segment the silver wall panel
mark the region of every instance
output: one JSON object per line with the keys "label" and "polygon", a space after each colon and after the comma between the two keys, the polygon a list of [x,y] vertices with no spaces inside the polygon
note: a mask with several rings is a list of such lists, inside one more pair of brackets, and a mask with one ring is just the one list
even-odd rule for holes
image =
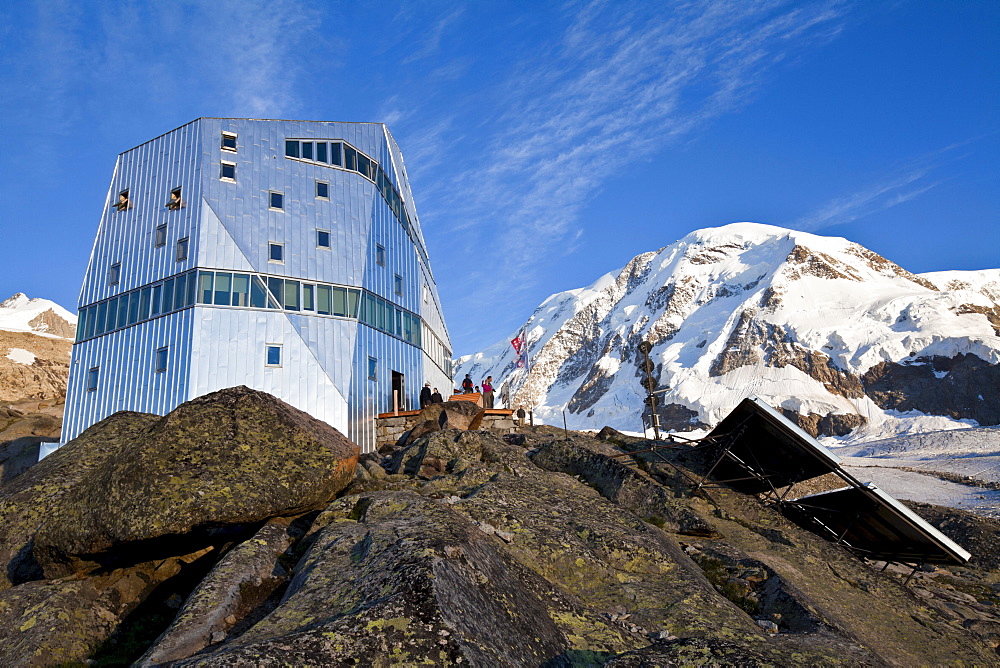
{"label": "silver wall panel", "polygon": [[[61,439],[62,444],[74,438],[88,426],[118,411],[125,410],[159,414],[164,414],[189,398],[189,377],[193,309],[189,308],[87,341],[75,344],[73,348],[65,414]],[[156,373],[154,356],[156,349],[168,347],[167,371]],[[99,367],[97,390],[91,392],[86,389],[88,369]]]}

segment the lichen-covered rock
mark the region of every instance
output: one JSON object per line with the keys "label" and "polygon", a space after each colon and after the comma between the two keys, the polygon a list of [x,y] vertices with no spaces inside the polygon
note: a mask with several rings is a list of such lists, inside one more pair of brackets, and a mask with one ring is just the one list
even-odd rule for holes
{"label": "lichen-covered rock", "polygon": [[213,638],[226,633],[271,594],[288,577],[279,563],[279,558],[292,543],[294,536],[288,520],[278,519],[268,523],[250,539],[232,549],[211,571],[188,598],[171,625],[138,662],[141,666],[149,666],[187,658],[213,643]]}
{"label": "lichen-covered rock", "polygon": [[577,436],[569,440],[548,442],[531,458],[535,464],[546,469],[580,476],[608,499],[630,510],[640,517],[679,534],[708,536],[716,534],[710,524],[690,509],[687,503],[674,492],[657,483],[648,474],[626,463],[632,460],[623,457],[623,452],[596,439]]}
{"label": "lichen-covered rock", "polygon": [[328,509],[327,525],[301,563],[281,605],[249,631],[214,652],[197,656],[178,665],[216,666],[301,665],[450,665],[461,662],[476,666],[513,665],[540,665],[563,655],[567,642],[549,611],[561,608],[566,616],[586,615],[572,600],[511,558],[498,538],[485,534],[453,507],[409,492],[381,492],[339,500]]}
{"label": "lichen-covered rock", "polygon": [[237,386],[188,401],[120,447],[114,458],[102,462],[77,480],[56,506],[46,510],[49,516],[35,537],[34,554],[47,576],[59,576],[72,571],[149,558],[165,552],[171,554],[219,542],[226,532],[242,535],[270,517],[295,515],[323,507],[352,480],[360,449],[333,428],[267,394]]}
{"label": "lichen-covered rock", "polygon": [[131,612],[159,585],[178,574],[189,563],[205,557],[203,552],[181,558],[173,558],[144,563],[83,579],[72,577],[47,581],[33,581],[0,592],[0,657],[0,666],[44,666],[82,662],[104,643],[127,615]]}
{"label": "lichen-covered rock", "polygon": [[32,551],[35,534],[67,495],[110,459],[115,459],[122,448],[157,421],[159,416],[138,413],[122,412],[89,428],[74,440],[50,455],[21,475],[0,488],[0,590],[18,584],[43,577]]}

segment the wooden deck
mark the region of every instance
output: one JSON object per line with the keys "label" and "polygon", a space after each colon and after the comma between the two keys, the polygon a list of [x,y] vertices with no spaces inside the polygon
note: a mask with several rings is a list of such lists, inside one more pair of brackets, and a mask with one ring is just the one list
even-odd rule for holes
{"label": "wooden deck", "polygon": [[[396,417],[410,417],[419,415],[421,410],[413,410],[393,412],[381,413],[377,415],[378,419]],[[514,409],[485,409],[485,415],[504,415],[508,416],[514,414]],[[470,395],[456,395],[459,396],[472,396]]]}

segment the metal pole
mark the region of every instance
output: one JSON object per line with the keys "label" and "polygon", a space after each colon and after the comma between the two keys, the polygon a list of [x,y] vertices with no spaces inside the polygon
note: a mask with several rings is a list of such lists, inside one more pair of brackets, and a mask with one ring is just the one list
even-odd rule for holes
{"label": "metal pole", "polygon": [[564,424],[564,433],[568,441],[569,438],[567,424],[566,414],[565,407],[562,411],[562,413]]}

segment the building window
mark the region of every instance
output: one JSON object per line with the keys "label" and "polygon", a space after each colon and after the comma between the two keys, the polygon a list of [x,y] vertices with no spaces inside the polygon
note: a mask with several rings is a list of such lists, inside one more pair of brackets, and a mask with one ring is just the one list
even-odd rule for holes
{"label": "building window", "polygon": [[378,266],[385,267],[385,248],[381,245],[376,244],[376,262]]}
{"label": "building window", "polygon": [[89,392],[97,390],[99,373],[99,367],[93,367],[88,370],[87,379],[86,390]]}
{"label": "building window", "polygon": [[188,246],[189,238],[185,237],[178,240],[176,247],[175,261],[180,262],[188,259]]}
{"label": "building window", "polygon": [[283,244],[277,243],[269,243],[269,261],[282,263],[284,262],[283,255],[284,248]]}
{"label": "building window", "polygon": [[155,372],[159,373],[167,371],[168,347],[162,347],[155,350],[154,363]]}
{"label": "building window", "polygon": [[232,152],[237,152],[237,135],[232,133],[224,132],[221,135],[221,150]]}
{"label": "building window", "polygon": [[316,181],[316,197],[322,199],[329,199],[329,183],[321,181]]}
{"label": "building window", "polygon": [[430,291],[428,286],[424,283],[422,290],[423,301],[425,304],[430,303]]}
{"label": "building window", "polygon": [[403,277],[397,274],[394,277],[394,291],[396,295],[403,296]]}
{"label": "building window", "polygon": [[171,190],[169,198],[165,205],[168,210],[178,210],[184,207],[184,203],[181,196],[182,190],[179,186]]}
{"label": "building window", "polygon": [[273,191],[269,191],[269,208],[272,210],[283,210],[284,208],[283,203],[284,199],[283,193]]}
{"label": "building window", "polygon": [[120,277],[121,263],[114,263],[109,267],[108,276],[108,285],[115,285],[119,283]]}
{"label": "building window", "polygon": [[317,248],[326,249],[331,249],[331,236],[329,231],[316,229],[316,242]]}
{"label": "building window", "polygon": [[265,365],[269,367],[281,367],[281,345],[271,344],[266,344],[266,354]]}
{"label": "building window", "polygon": [[299,142],[295,140],[286,140],[285,155],[288,157],[299,158]]}
{"label": "building window", "polygon": [[159,224],[155,229],[155,234],[154,247],[161,247],[166,245],[167,239],[167,224]]}
{"label": "building window", "polygon": [[114,206],[117,211],[124,211],[132,207],[132,204],[130,198],[129,190],[125,189],[119,193],[118,199]]}
{"label": "building window", "polygon": [[236,163],[228,162],[223,161],[221,164],[220,179],[236,182]]}
{"label": "building window", "polygon": [[371,380],[377,380],[378,364],[377,358],[369,357],[368,360],[368,378]]}

